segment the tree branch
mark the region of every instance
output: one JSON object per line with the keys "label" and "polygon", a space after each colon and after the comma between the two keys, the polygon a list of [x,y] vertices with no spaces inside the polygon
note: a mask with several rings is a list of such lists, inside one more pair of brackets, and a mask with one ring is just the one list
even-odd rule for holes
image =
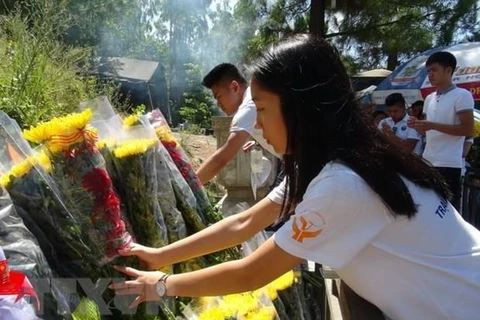
{"label": "tree branch", "polygon": [[[413,18],[414,16],[410,14],[401,17],[396,20],[391,21],[383,23],[369,25],[362,28],[353,29],[334,33],[332,33],[325,35],[325,38],[330,38],[340,36],[350,35],[364,32],[372,29],[376,29],[392,25],[394,25],[408,19],[409,18]],[[448,9],[438,12],[431,12],[426,14],[421,18],[426,19],[433,15],[440,14],[445,14],[452,11],[452,9]]]}

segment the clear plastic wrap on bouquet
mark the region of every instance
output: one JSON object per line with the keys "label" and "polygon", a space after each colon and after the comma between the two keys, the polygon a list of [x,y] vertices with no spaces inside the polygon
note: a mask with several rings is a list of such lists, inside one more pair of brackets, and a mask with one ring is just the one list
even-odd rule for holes
{"label": "clear plastic wrap on bouquet", "polygon": [[79,110],[82,111],[88,110],[88,109],[92,111],[92,115],[91,122],[101,121],[109,119],[115,121],[119,121],[113,125],[116,126],[121,127],[122,123],[122,119],[120,117],[116,117],[117,114],[114,108],[111,104],[107,96],[100,96],[84,102],[79,104]]}
{"label": "clear plastic wrap on bouquet", "polygon": [[[172,157],[163,144],[159,141],[158,155],[161,161],[165,164],[171,184],[176,200],[176,204],[180,211],[186,224],[188,225],[190,233],[194,233],[204,229],[206,225],[198,211],[197,201],[192,190],[180,172]],[[150,123],[148,117],[144,116],[139,117],[140,122],[144,126],[154,129]]]}
{"label": "clear plastic wrap on bouquet", "polygon": [[[177,203],[171,180],[170,171],[165,157],[165,153],[162,152],[164,149],[160,142],[157,138],[157,142],[155,158],[156,170],[158,185],[157,197],[163,214],[168,234],[169,244],[187,237],[187,231],[185,223],[181,213],[177,208]],[[147,126],[143,126],[146,130],[150,131],[152,136],[156,137],[152,127],[149,125]]]}
{"label": "clear plastic wrap on bouquet", "polygon": [[68,301],[68,295],[63,292],[55,283],[51,281],[54,276],[52,271],[34,235],[27,229],[19,215],[16,213],[15,208],[5,189],[0,186],[0,247],[3,248],[11,270],[19,271],[25,274],[30,280],[37,292],[51,292],[52,295],[43,296],[43,301],[41,301],[41,316],[53,319],[60,318],[71,313]]}
{"label": "clear plastic wrap on bouquet", "polygon": [[47,171],[51,169],[49,159],[43,154],[35,154],[23,138],[17,124],[4,114],[0,114],[0,144],[3,148],[0,153],[0,183],[8,192],[17,212],[30,232],[35,236],[48,262],[56,274],[62,277],[78,277],[88,275],[93,267],[91,263],[95,260],[84,256],[84,252],[92,251],[86,240],[86,236],[82,231],[83,223],[68,210],[60,195],[60,191]]}
{"label": "clear plastic wrap on bouquet", "polygon": [[152,132],[141,126],[129,130],[127,137],[117,145],[112,148],[113,158],[114,163],[122,183],[116,187],[125,206],[127,216],[132,225],[137,242],[144,245],[152,247],[162,247],[169,243],[165,224],[160,205],[157,198],[158,190],[158,185],[156,159],[156,155],[158,148],[158,142]]}
{"label": "clear plastic wrap on bouquet", "polygon": [[97,141],[97,134],[94,129],[88,126],[92,114],[90,110],[86,110],[81,113],[71,114],[67,116],[53,119],[24,131],[24,136],[32,142],[42,144],[50,159],[51,165],[51,175],[58,186],[68,208],[79,219],[83,219],[89,223],[88,233],[91,242],[97,244],[100,250],[98,262],[102,265],[118,256],[118,251],[127,248],[132,241],[131,235],[126,231],[125,224],[121,217],[120,206],[120,201],[107,171],[104,159],[95,145]]}
{"label": "clear plastic wrap on bouquet", "polygon": [[222,218],[214,211],[206,192],[196,174],[187,155],[181,146],[172,135],[167,121],[159,109],[155,109],[147,115],[159,138],[169,153],[175,164],[191,189],[197,201],[198,212],[202,219],[207,224],[215,223]]}

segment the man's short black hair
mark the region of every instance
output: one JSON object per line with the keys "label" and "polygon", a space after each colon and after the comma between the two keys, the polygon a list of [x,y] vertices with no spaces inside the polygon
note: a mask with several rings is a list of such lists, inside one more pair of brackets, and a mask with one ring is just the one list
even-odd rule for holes
{"label": "man's short black hair", "polygon": [[246,84],[247,82],[244,76],[243,76],[235,65],[228,63],[222,63],[213,68],[203,79],[202,84],[206,87],[210,89],[215,85],[223,81],[229,81],[229,82],[234,80],[241,84]]}
{"label": "man's short black hair", "polygon": [[406,102],[402,94],[400,93],[392,93],[386,97],[385,104],[387,107],[394,106],[406,107]]}
{"label": "man's short black hair", "polygon": [[457,65],[457,62],[455,56],[449,52],[444,51],[440,51],[434,53],[430,55],[426,62],[427,67],[434,63],[438,63],[440,65],[445,68],[450,67],[452,68],[452,75],[455,70]]}

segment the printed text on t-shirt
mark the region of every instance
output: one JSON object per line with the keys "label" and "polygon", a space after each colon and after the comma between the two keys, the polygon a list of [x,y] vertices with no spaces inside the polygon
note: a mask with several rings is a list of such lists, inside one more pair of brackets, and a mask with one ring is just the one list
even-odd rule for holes
{"label": "printed text on t-shirt", "polygon": [[437,215],[442,219],[446,215],[447,211],[447,207],[448,203],[446,199],[441,199],[440,204],[437,209],[435,213]]}

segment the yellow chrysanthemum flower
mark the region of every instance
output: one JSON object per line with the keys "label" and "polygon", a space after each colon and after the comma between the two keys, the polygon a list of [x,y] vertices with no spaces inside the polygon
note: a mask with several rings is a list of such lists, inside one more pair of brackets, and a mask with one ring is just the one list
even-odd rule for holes
{"label": "yellow chrysanthemum flower", "polygon": [[221,306],[225,308],[233,308],[238,315],[245,315],[252,311],[257,310],[259,302],[253,293],[244,293],[242,294],[238,294],[228,295],[223,297]]}
{"label": "yellow chrysanthemum flower", "polygon": [[92,117],[92,113],[91,109],[87,109],[79,113],[73,113],[63,117],[57,118],[58,121],[63,124],[68,131],[76,131],[84,129]]}
{"label": "yellow chrysanthemum flower", "polygon": [[135,114],[129,116],[125,118],[124,117],[123,123],[125,127],[131,127],[135,125],[139,122],[139,116]]}
{"label": "yellow chrysanthemum flower", "polygon": [[101,149],[105,147],[110,148],[114,147],[116,145],[116,141],[113,139],[101,139],[103,140],[99,140],[96,144],[96,147],[99,149]]}
{"label": "yellow chrysanthemum flower", "polygon": [[34,164],[35,160],[34,158],[28,158],[23,161],[13,166],[10,171],[10,175],[15,176],[13,177],[19,178],[23,176],[29,172]]}
{"label": "yellow chrysanthemum flower", "polygon": [[160,126],[155,129],[155,131],[157,135],[162,141],[171,142],[176,142],[176,140],[173,136],[168,126]]}
{"label": "yellow chrysanthemum flower", "polygon": [[5,188],[8,186],[11,181],[10,178],[10,173],[8,173],[0,177],[0,185]]}
{"label": "yellow chrysanthemum flower", "polygon": [[130,140],[123,143],[112,152],[116,158],[122,158],[130,156],[144,153],[150,148],[154,146],[158,141],[157,139],[138,139],[134,140]]}
{"label": "yellow chrysanthemum flower", "polygon": [[36,162],[42,166],[44,170],[50,173],[52,168],[51,165],[51,161],[50,159],[44,151],[41,152],[35,156]]}
{"label": "yellow chrysanthemum flower", "polygon": [[27,140],[38,144],[48,140],[51,136],[60,131],[60,124],[55,121],[51,121],[47,122],[41,123],[34,127],[33,126],[29,129],[23,131],[23,135]]}
{"label": "yellow chrysanthemum flower", "polygon": [[19,178],[22,177],[28,173],[37,162],[37,159],[34,157],[29,157],[24,160],[13,166],[12,167],[9,172],[8,172],[0,178],[0,184],[4,187],[8,186],[8,185],[11,181],[11,177]]}
{"label": "yellow chrysanthemum flower", "polygon": [[229,316],[227,315],[225,315],[223,311],[220,307],[213,307],[199,314],[198,320],[220,320],[224,319]]}
{"label": "yellow chrysanthemum flower", "polygon": [[272,305],[268,307],[264,307],[258,310],[251,312],[244,317],[244,320],[271,320],[275,318],[276,314],[277,314],[275,309]]}
{"label": "yellow chrysanthemum flower", "polygon": [[270,285],[268,285],[263,289],[265,290],[259,290],[259,295],[260,295],[265,292],[270,300],[273,301],[278,298],[278,294],[277,290],[274,286]]}
{"label": "yellow chrysanthemum flower", "polygon": [[286,273],[272,282],[268,285],[266,286],[271,286],[278,291],[281,291],[286,289],[292,286],[295,280],[295,275],[293,271],[293,270]]}
{"label": "yellow chrysanthemum flower", "polygon": [[[63,117],[55,118],[47,122],[41,123],[38,125],[27,130],[24,130],[23,135],[28,140],[35,143],[42,143],[49,140],[53,137],[57,137],[61,136],[65,137],[64,140],[69,141],[69,135],[77,134],[79,130],[85,129],[92,116],[92,112],[90,109],[86,109],[85,111],[68,115]],[[60,143],[59,141],[54,143]],[[67,144],[65,141],[63,144]]]}

